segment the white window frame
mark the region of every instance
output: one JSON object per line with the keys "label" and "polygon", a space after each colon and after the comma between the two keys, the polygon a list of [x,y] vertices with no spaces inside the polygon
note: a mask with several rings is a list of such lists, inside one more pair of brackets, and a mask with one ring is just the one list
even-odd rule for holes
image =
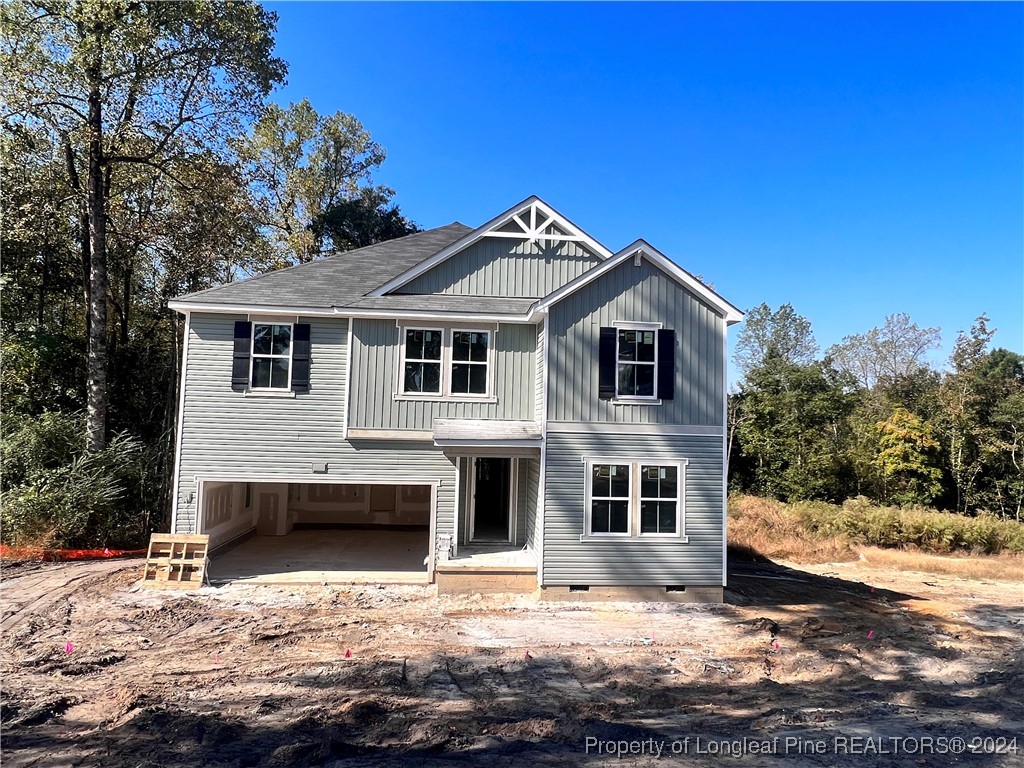
{"label": "white window frame", "polygon": [[[634,525],[633,527],[632,500],[634,494],[632,460],[598,458],[585,461],[586,470],[585,479],[586,486],[585,501],[585,531],[584,536],[588,538],[601,539],[613,538],[617,539],[633,537]],[[627,530],[623,532],[593,532],[592,527],[592,501],[615,500],[621,501],[623,497],[593,496],[593,475],[594,467],[600,465],[625,465],[627,469],[628,490],[625,499],[627,503]]]}
{"label": "white window frame", "polygon": [[[632,540],[649,539],[671,540],[681,543],[689,543],[685,532],[686,518],[685,503],[688,459],[626,458],[593,457],[583,459],[585,489],[584,528],[579,540],[628,539]],[[595,499],[592,492],[592,477],[594,465],[625,465],[629,467],[628,533],[593,533],[592,528],[592,503]],[[676,533],[642,533],[640,524],[642,483],[641,472],[643,466],[677,466]],[[622,497],[599,497],[595,500],[618,499]]]}
{"label": "white window frame", "polygon": [[[445,389],[445,357],[446,335],[444,328],[413,325],[399,326],[399,346],[398,390],[400,394],[409,398],[436,400],[444,397]],[[439,384],[437,392],[409,391],[405,390],[405,375],[404,371],[406,362],[432,363],[436,360],[418,358],[410,359],[406,358],[407,336],[409,331],[423,331],[438,332],[441,336],[441,355],[436,361],[439,366]]]}
{"label": "white window frame", "polygon": [[[616,390],[615,401],[622,403],[637,403],[650,404],[659,402],[658,391],[659,340],[658,334],[662,327],[661,323],[646,323],[616,322],[613,326],[616,330],[615,363],[615,384]],[[624,330],[649,331],[654,332],[654,362],[638,361],[621,361],[619,355],[619,345],[620,341],[619,332]],[[620,365],[645,366],[652,366],[654,374],[652,395],[648,396],[619,393],[619,369]]]}
{"label": "white window frame", "polygon": [[[442,381],[444,392],[452,398],[474,400],[484,400],[492,397],[492,385],[493,379],[492,372],[493,352],[495,332],[490,329],[454,327],[448,329],[448,348],[449,352],[447,369],[448,373],[447,382]],[[487,353],[485,361],[455,361],[454,356],[454,334],[461,333],[478,333],[487,335]],[[485,367],[485,393],[457,392],[451,390],[454,374],[454,368],[455,364],[465,364]]]}
{"label": "white window frame", "polygon": [[[431,327],[415,324],[406,324],[396,321],[399,337],[398,362],[393,400],[412,400],[462,402],[476,402],[497,403],[498,399],[495,393],[495,342],[498,332],[498,327],[473,327],[456,325],[448,327]],[[406,334],[410,330],[435,331],[441,333],[442,341],[440,383],[440,391],[436,393],[411,392],[405,390],[404,368],[407,361],[405,353],[406,346],[405,342]],[[486,390],[485,394],[465,393],[455,393],[451,392],[452,370],[452,348],[453,336],[455,332],[485,333],[488,337],[488,347],[486,365]],[[482,361],[473,364],[483,365]]]}
{"label": "white window frame", "polygon": [[[686,470],[688,459],[679,461],[670,461],[654,460],[637,462],[636,469],[638,482],[637,489],[637,508],[636,513],[638,537],[647,538],[668,538],[672,539],[685,538],[684,531],[684,510]],[[677,471],[676,513],[675,532],[668,533],[656,532],[642,532],[642,505],[644,501],[670,501],[670,498],[655,498],[643,496],[643,472],[645,467],[675,467]]]}
{"label": "white window frame", "polygon": [[[250,320],[251,327],[250,344],[250,359],[248,387],[249,391],[262,393],[269,392],[279,392],[286,393],[292,391],[292,379],[295,323],[289,322],[281,322],[274,320]],[[258,325],[289,326],[288,379],[287,387],[256,387],[253,383],[254,362],[256,358],[267,359],[284,359],[285,355],[255,353],[255,330]],[[271,346],[273,343],[273,331],[271,331]]]}

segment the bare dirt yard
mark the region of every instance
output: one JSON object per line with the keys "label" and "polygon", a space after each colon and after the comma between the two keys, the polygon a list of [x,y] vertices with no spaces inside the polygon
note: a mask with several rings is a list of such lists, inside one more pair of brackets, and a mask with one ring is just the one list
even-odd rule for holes
{"label": "bare dirt yard", "polygon": [[724,605],[544,603],[531,596],[435,597],[429,587],[284,587],[231,585],[189,593],[155,592],[137,587],[141,561],[82,564],[12,564],[2,573],[2,765],[131,767],[226,766],[657,765],[1024,765],[1024,584],[901,571],[855,563],[803,566],[736,564]]}

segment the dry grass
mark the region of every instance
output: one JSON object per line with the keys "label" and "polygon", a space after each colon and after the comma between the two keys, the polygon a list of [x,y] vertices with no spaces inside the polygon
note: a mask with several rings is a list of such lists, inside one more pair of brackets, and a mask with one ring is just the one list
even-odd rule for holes
{"label": "dry grass", "polygon": [[858,556],[847,538],[838,536],[823,537],[809,531],[787,505],[781,502],[752,496],[732,496],[729,501],[728,535],[730,552],[741,559],[756,560],[765,558],[807,563],[833,562],[855,560]]}
{"label": "dry grass", "polygon": [[[982,517],[972,518],[925,510],[873,506],[863,499],[852,500],[841,507],[820,503],[790,504],[754,496],[734,495],[729,500],[729,546],[732,556],[744,560],[772,559],[801,563],[843,562],[859,559],[870,565],[979,579],[1024,581],[1024,554],[1019,552],[1021,527],[1019,523]],[[947,556],[958,550],[963,556]]]}
{"label": "dry grass", "polygon": [[859,547],[858,552],[862,561],[869,566],[890,568],[905,571],[917,571],[962,577],[979,580],[984,579],[1024,582],[1024,556],[1011,554],[982,556],[954,557],[933,555],[914,550],[886,549],[875,547]]}

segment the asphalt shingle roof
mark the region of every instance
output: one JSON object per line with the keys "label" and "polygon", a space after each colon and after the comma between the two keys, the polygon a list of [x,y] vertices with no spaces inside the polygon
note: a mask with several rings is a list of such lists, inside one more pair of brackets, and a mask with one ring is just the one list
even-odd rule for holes
{"label": "asphalt shingle roof", "polygon": [[447,294],[392,294],[380,297],[369,297],[358,299],[346,305],[347,308],[356,309],[385,310],[393,311],[412,310],[467,313],[526,314],[537,301],[532,298],[511,298],[500,296],[474,296]]}
{"label": "asphalt shingle roof", "polygon": [[[350,306],[370,292],[445,248],[471,231],[471,227],[455,222],[448,225],[257,276],[233,283],[185,295],[176,300],[183,302],[208,304],[316,307],[339,307]],[[418,300],[424,297],[405,297]]]}

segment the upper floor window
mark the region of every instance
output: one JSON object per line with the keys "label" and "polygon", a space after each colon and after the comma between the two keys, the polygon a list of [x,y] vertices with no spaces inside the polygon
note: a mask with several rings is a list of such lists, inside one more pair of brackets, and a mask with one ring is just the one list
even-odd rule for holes
{"label": "upper floor window", "polygon": [[406,329],[405,333],[404,354],[403,391],[408,393],[441,394],[442,348],[442,331],[438,329]]}
{"label": "upper floor window", "polygon": [[487,394],[489,333],[478,331],[463,331],[457,330],[452,332],[451,393],[456,394],[464,394],[483,395]]}
{"label": "upper floor window", "polygon": [[655,405],[674,398],[676,371],[675,367],[676,349],[675,332],[653,323],[622,322],[609,327],[600,327],[598,355],[598,394],[600,399],[623,404]]}
{"label": "upper floor window", "polygon": [[288,389],[291,385],[292,344],[292,324],[254,323],[252,325],[252,344],[250,381],[252,389]]}
{"label": "upper floor window", "polygon": [[433,397],[453,396],[465,398],[486,398],[490,393],[492,354],[492,331],[460,329],[445,330],[406,327],[402,329],[400,394],[405,395]]}
{"label": "upper floor window", "polygon": [[617,376],[616,397],[655,399],[655,375],[657,363],[656,329],[619,328],[617,336]]}

